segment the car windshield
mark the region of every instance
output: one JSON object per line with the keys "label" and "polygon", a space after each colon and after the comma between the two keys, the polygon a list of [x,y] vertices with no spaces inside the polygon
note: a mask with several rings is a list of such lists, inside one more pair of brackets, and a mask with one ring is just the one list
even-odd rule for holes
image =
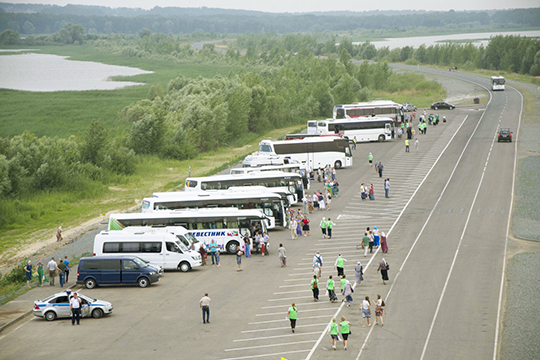
{"label": "car windshield", "polygon": [[80,297],[90,302],[94,302],[98,300],[94,298],[92,298],[90,297],[85,295],[79,294],[78,293],[79,297]]}

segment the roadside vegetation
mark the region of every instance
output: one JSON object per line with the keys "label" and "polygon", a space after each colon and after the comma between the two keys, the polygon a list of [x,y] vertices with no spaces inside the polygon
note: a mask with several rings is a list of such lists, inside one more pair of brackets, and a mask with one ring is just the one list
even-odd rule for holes
{"label": "roadside vegetation", "polygon": [[[316,42],[313,37],[304,35],[279,36],[264,52],[259,45],[242,52],[240,42],[223,53],[216,51],[215,44],[205,44],[200,52],[185,44],[184,38],[157,34],[144,30],[137,36],[113,34],[85,40],[83,45],[40,47],[42,51],[66,55],[72,53],[75,59],[99,61],[110,64],[135,66],[156,72],[133,79],[148,83],[144,86],[112,91],[43,93],[39,94],[4,90],[3,94],[19,106],[0,105],[0,111],[6,110],[10,121],[3,124],[0,142],[0,228],[2,235],[0,250],[4,255],[35,238],[52,235],[52,229],[61,224],[67,226],[97,217],[113,209],[124,209],[138,205],[143,196],[182,183],[191,164],[193,176],[216,171],[224,164],[235,162],[256,149],[257,142],[264,137],[279,137],[304,125],[307,119],[330,117],[334,104],[370,100],[379,95],[391,98],[395,96],[425,105],[445,94],[440,85],[416,75],[393,73],[386,63],[354,65],[347,50],[321,59],[314,56],[311,45]],[[41,113],[40,122],[27,120]]]}

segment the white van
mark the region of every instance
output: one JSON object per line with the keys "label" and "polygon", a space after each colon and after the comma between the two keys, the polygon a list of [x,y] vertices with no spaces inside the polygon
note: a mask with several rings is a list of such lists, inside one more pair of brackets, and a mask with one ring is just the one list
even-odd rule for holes
{"label": "white van", "polygon": [[180,241],[184,245],[189,249],[197,251],[202,243],[191,233],[182,226],[132,226],[130,227],[126,227],[121,231],[135,233],[143,231],[150,234],[163,233],[170,233],[175,235]]}
{"label": "white van", "polygon": [[103,231],[95,236],[93,256],[117,256],[121,255],[130,256],[137,256],[156,265],[161,266],[165,269],[177,269],[185,273],[195,267],[201,266],[201,257],[198,252],[190,250],[172,233],[160,232],[148,232],[142,229],[139,231],[134,231],[130,229],[129,231]]}

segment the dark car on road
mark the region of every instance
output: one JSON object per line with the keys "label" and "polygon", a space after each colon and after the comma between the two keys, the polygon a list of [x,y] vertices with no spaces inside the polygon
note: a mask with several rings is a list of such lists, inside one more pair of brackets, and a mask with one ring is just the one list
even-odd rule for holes
{"label": "dark car on road", "polygon": [[409,103],[404,103],[402,106],[403,110],[407,112],[414,111],[418,110],[417,109],[417,107]]}
{"label": "dark car on road", "polygon": [[513,142],[512,141],[512,132],[507,128],[503,128],[499,130],[498,135],[498,142],[505,141]]}
{"label": "dark car on road", "polygon": [[435,110],[442,109],[447,109],[452,110],[456,107],[454,105],[449,103],[443,102],[437,102],[432,104],[431,105],[431,109]]}

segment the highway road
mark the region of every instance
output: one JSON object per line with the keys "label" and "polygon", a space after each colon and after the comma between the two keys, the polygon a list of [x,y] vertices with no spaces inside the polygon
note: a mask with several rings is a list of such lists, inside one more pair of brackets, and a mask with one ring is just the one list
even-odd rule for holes
{"label": "highway road", "polygon": [[[115,305],[115,314],[104,318],[83,320],[81,327],[72,327],[69,320],[46,321],[30,317],[0,336],[0,359],[52,358],[64,354],[81,359],[146,358],[175,359],[329,359],[492,359],[496,353],[502,281],[515,166],[515,143],[496,143],[496,132],[499,127],[510,127],[517,136],[521,109],[521,95],[511,88],[492,94],[488,105],[472,105],[437,112],[449,119],[448,123],[429,127],[426,135],[419,135],[419,151],[404,152],[404,143],[399,141],[359,144],[354,154],[354,167],[338,171],[341,195],[333,199],[331,211],[319,211],[311,215],[312,234],[292,241],[287,230],[271,232],[271,256],[256,255],[243,261],[244,272],[236,272],[233,256],[222,256],[222,267],[208,266],[185,274],[168,272],[159,283],[146,289],[109,287],[83,291],[87,295],[110,301]],[[309,285],[313,255],[319,249],[324,259],[322,279],[336,274],[333,265],[339,252],[347,259],[345,270],[347,277],[354,281],[354,266],[359,260],[365,268],[365,281],[355,289],[353,307],[345,307],[340,303],[329,303],[322,290],[320,302],[313,301]],[[388,235],[389,253],[383,255],[391,266],[389,283],[384,286],[376,269],[383,256],[378,249],[364,258],[357,245],[366,226],[377,226]],[[363,328],[359,306],[364,295],[374,299],[378,293],[387,301],[384,325]],[[348,349],[333,351],[326,329],[332,318],[344,316],[352,323]],[[203,326],[198,301],[207,291],[211,298],[211,323]],[[334,238],[321,238],[318,223],[323,216],[334,220]],[[297,331],[293,334],[285,317],[288,308],[293,301],[299,307]],[[358,188],[361,182],[374,184],[376,201],[361,201]],[[477,76],[426,70],[471,81],[487,87],[489,81]],[[289,266],[280,269],[276,251],[280,241],[286,246]],[[380,179],[367,161],[369,151],[386,167]],[[383,180],[390,177],[390,198],[384,199]],[[313,183],[309,193],[322,187]]]}

